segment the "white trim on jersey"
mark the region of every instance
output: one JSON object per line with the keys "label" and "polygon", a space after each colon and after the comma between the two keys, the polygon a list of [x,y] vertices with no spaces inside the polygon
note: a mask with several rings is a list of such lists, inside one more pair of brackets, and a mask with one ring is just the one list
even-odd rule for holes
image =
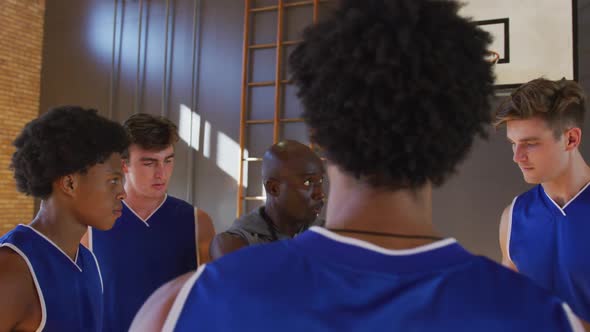
{"label": "white trim on jersey", "polygon": [[11,249],[21,256],[25,261],[28,267],[34,282],[36,288],[40,303],[41,309],[41,321],[38,328],[34,331],[41,332],[44,328],[46,323],[47,317],[47,313],[46,306],[43,293],[40,287],[38,280],[31,263],[26,255],[17,247],[10,243],[0,244],[0,247],[7,247]]}
{"label": "white trim on jersey", "polygon": [[330,231],[327,229],[316,226],[311,226],[309,230],[324,236],[333,240],[339,242],[359,247],[386,255],[395,256],[400,256],[417,254],[438,249],[458,242],[453,238],[448,238],[425,245],[410,249],[397,250],[391,249],[386,249],[365,241],[340,235]]}
{"label": "white trim on jersey", "polygon": [[[566,214],[564,210],[543,190],[546,196],[554,205],[561,213],[564,216],[566,216]],[[569,205],[569,202],[568,203]]]}
{"label": "white trim on jersey", "polygon": [[564,302],[562,305],[563,309],[565,312],[573,332],[585,332],[585,330],[579,318],[574,314],[569,306],[569,305]]}
{"label": "white trim on jersey", "polygon": [[101,285],[101,290],[104,295],[104,288],[102,276],[101,270],[96,257],[92,251],[90,251],[90,253],[94,259],[97,269],[98,272]]}
{"label": "white trim on jersey", "polygon": [[569,205],[582,193],[590,186],[590,182],[589,182],[579,191],[578,191],[576,195],[567,202],[565,203],[563,207],[560,207],[547,193],[543,187],[543,191],[548,199],[551,201],[562,214],[564,216],[568,215],[565,212],[565,208]]}
{"label": "white trim on jersey", "polygon": [[506,254],[509,261],[514,265],[515,265],[511,258],[510,253],[510,244],[512,225],[513,211],[516,201],[519,197],[517,195],[513,200],[510,207],[508,221],[506,239]]}
{"label": "white trim on jersey", "polygon": [[[575,200],[581,194],[590,186],[590,182],[589,182],[571,199],[561,208],[564,210],[565,210],[567,206]],[[564,214],[565,216],[565,211]]]}
{"label": "white trim on jersey", "polygon": [[196,256],[197,266],[200,264],[199,259],[200,254],[199,249],[199,227],[198,212],[198,208],[196,207],[194,207],[194,214],[195,232],[195,236]]}
{"label": "white trim on jersey", "polygon": [[93,228],[90,226],[88,226],[88,241],[89,249],[92,253],[93,251]]}
{"label": "white trim on jersey", "polygon": [[148,221],[163,205],[166,201],[168,196],[165,194],[164,198],[160,205],[154,209],[150,215],[146,218],[144,219],[139,216],[124,200],[122,201],[133,214],[148,227],[150,227]]}
{"label": "white trim on jersey", "polygon": [[181,313],[183,309],[189,294],[194,285],[204,270],[206,265],[202,264],[196,271],[185,283],[182,287],[177,296],[174,302],[166,319],[163,327],[161,332],[173,332],[175,328]]}
{"label": "white trim on jersey", "polygon": [[[38,231],[32,227],[28,225],[22,224],[19,225],[26,227],[30,229],[43,238],[52,245],[58,250],[81,272],[82,272],[82,269],[78,266],[76,262],[71,259],[63,250],[52,241],[43,234]],[[78,247],[76,254],[76,260],[77,260],[79,248]]]}

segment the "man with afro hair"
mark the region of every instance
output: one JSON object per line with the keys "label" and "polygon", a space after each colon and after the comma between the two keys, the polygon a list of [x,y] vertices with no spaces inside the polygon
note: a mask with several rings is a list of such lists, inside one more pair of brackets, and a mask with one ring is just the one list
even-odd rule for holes
{"label": "man with afro hair", "polygon": [[97,261],[93,254],[81,245],[80,241],[88,226],[104,230],[109,229],[120,215],[125,194],[123,186],[122,160],[121,155],[128,146],[128,139],[122,126],[98,115],[97,111],[74,106],[66,106],[53,109],[27,124],[14,142],[16,149],[12,157],[12,167],[18,191],[41,200],[39,212],[29,224],[21,224],[0,238],[0,331],[102,331],[103,295],[102,279]]}
{"label": "man with afro hair", "polygon": [[483,136],[491,120],[489,99],[493,93],[494,78],[491,64],[485,60],[491,37],[469,20],[458,15],[459,6],[455,1],[427,0],[344,0],[329,18],[305,30],[302,42],[290,56],[292,74],[304,107],[303,117],[310,128],[312,141],[322,148],[326,157],[330,188],[325,229],[314,226],[294,239],[245,249],[224,257],[161,288],[135,319],[142,322],[157,310],[157,303],[173,298],[173,303],[165,316],[163,331],[443,331],[581,331],[581,323],[566,305],[522,276],[488,259],[471,254],[452,238],[441,237],[432,224],[432,189],[442,185],[466,156],[476,136]]}

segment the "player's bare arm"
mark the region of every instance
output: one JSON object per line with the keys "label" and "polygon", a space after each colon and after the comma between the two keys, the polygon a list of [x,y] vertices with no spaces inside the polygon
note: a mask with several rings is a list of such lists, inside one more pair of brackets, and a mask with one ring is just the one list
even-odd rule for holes
{"label": "player's bare arm", "polygon": [[211,243],[210,250],[211,259],[216,259],[222,256],[247,246],[248,244],[245,240],[238,236],[227,233],[224,232],[216,235],[213,239]]}
{"label": "player's bare arm", "polygon": [[0,247],[0,332],[25,331],[36,331],[41,321],[41,307],[32,276],[24,259],[18,254],[8,247]]}
{"label": "player's bare arm", "polygon": [[193,274],[195,272],[189,272],[163,285],[152,294],[144,304],[136,315],[129,330],[131,332],[158,332],[162,330],[163,326],[176,298],[182,287]]}
{"label": "player's bare arm", "polygon": [[510,217],[511,209],[512,205],[508,205],[504,210],[501,217],[499,233],[499,241],[502,254],[502,265],[511,269],[518,272],[517,268],[511,260],[508,251],[508,244],[509,238],[508,240],[510,225]]}

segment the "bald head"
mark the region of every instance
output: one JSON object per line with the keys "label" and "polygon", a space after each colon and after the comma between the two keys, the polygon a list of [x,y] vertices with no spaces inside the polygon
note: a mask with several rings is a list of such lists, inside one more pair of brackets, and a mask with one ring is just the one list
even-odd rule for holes
{"label": "bald head", "polygon": [[264,154],[262,164],[262,177],[264,181],[270,178],[277,178],[294,172],[303,174],[307,173],[307,169],[312,167],[315,168],[322,163],[319,157],[307,146],[297,141],[291,140],[285,140],[272,145]]}
{"label": "bald head", "polygon": [[324,194],[323,190],[324,168],[322,161],[309,147],[297,141],[287,140],[272,145],[264,154],[262,165],[262,174],[265,190],[267,194],[266,198],[265,209],[275,223],[292,226],[299,230],[303,226],[309,226],[316,218],[323,206]]}

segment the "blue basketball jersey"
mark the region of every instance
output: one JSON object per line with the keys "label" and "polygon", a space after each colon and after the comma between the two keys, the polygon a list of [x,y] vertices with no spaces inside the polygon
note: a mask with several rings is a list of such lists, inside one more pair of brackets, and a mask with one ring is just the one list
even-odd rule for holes
{"label": "blue basketball jersey", "polygon": [[105,301],[104,330],[110,332],[128,331],[134,316],[147,299],[159,286],[180,275],[195,269],[197,265],[197,257],[194,207],[182,200],[167,195],[161,206],[150,216],[145,221],[138,217],[127,205],[123,204],[122,216],[118,218],[113,228],[108,231],[91,230],[89,241],[102,270],[105,290]]}
{"label": "blue basketball jersey", "polygon": [[590,320],[590,262],[587,257],[590,252],[590,190],[587,186],[575,197],[562,207],[558,206],[545,192],[541,185],[537,185],[527,192],[515,198],[512,205],[507,245],[510,258],[520,272],[526,275],[543,287],[551,291],[569,304],[575,313],[585,320]]}
{"label": "blue basketball jersey", "polygon": [[476,331],[480,332],[517,331],[576,331],[573,327],[579,328],[579,321],[562,302],[524,277],[485,258],[472,255],[451,238],[414,249],[404,250],[388,250],[363,241],[342,236],[318,227],[313,227],[294,239],[244,249],[226,256],[197,271],[185,284],[179,293],[165,323],[164,331],[355,331]]}
{"label": "blue basketball jersey", "polygon": [[80,245],[78,249],[78,253],[74,261],[68,256],[49,239],[28,225],[19,225],[0,239],[0,247],[8,247],[20,255],[27,263],[39,297],[42,314],[41,323],[37,331],[57,332],[102,331],[102,319],[103,299],[102,280],[96,259],[92,253]]}

